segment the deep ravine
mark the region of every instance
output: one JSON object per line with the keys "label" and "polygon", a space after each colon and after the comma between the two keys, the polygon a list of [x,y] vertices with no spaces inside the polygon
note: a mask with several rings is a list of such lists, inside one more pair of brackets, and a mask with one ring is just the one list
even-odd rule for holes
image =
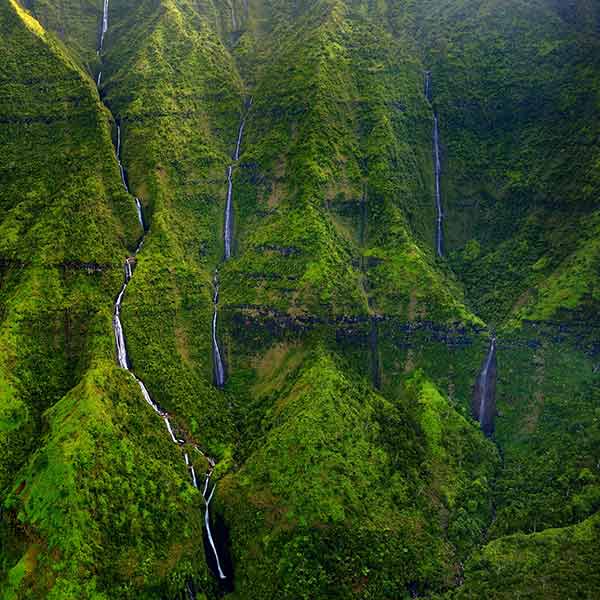
{"label": "deep ravine", "polygon": [[[209,506],[216,488],[216,484],[211,486],[210,480],[216,464],[214,460],[203,452],[197,445],[187,441],[175,433],[171,421],[171,415],[154,401],[144,383],[131,371],[131,362],[128,355],[125,336],[121,320],[121,313],[122,303],[129,283],[133,276],[137,256],[143,246],[147,231],[147,225],[144,218],[142,204],[138,197],[134,197],[136,211],[143,233],[133,256],[126,259],[124,265],[124,281],[115,302],[113,317],[113,327],[118,365],[129,373],[137,383],[146,402],[164,422],[171,441],[179,446],[182,450],[184,458],[193,486],[201,492],[205,504],[204,519],[204,525],[210,548],[213,554],[217,569],[217,574],[220,579],[226,579],[211,531]],[[204,487],[200,491],[194,467],[185,448],[191,447],[207,461],[209,468],[205,475]],[[128,184],[126,172],[121,161],[121,153],[122,135],[120,123],[117,121],[117,141],[115,152],[123,185],[127,193],[131,195]],[[104,0],[104,4],[101,33],[98,50],[100,56],[103,49],[105,36],[108,30],[108,0]],[[188,581],[186,585],[186,590],[191,600],[196,598],[192,583]],[[102,71],[98,71],[97,84],[100,87]],[[239,153],[240,138],[236,154]],[[217,292],[215,300],[219,297]]]}
{"label": "deep ravine", "polygon": [[496,410],[495,393],[497,372],[496,353],[496,338],[492,337],[488,351],[477,379],[473,390],[472,411],[473,417],[479,421],[481,429],[486,436],[490,436],[494,431],[494,422]]}
{"label": "deep ravine", "polygon": [[[435,239],[436,253],[439,257],[443,257],[443,222],[444,216],[442,207],[441,192],[441,169],[440,146],[439,121],[437,113],[434,110],[434,122],[432,136],[435,188],[436,226],[436,234]],[[431,104],[432,100],[431,72],[426,70],[425,77],[425,97]]]}

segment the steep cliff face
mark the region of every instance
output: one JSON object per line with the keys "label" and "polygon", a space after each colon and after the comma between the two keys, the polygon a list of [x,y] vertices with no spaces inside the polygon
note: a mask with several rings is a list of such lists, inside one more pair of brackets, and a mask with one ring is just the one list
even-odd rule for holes
{"label": "steep cliff face", "polygon": [[[598,214],[597,124],[598,38],[595,12],[588,4],[536,1],[353,2],[338,0],[129,1],[9,0],[0,7],[0,199],[0,432],[1,472],[0,574],[4,598],[139,598],[178,597],[287,598],[510,597],[516,593],[560,598],[575,582],[582,598],[595,589],[595,563],[580,559],[567,577],[560,554],[585,556],[595,542],[600,501],[598,390]],[[111,321],[126,258],[135,254],[135,272],[118,304],[130,367],[169,422],[171,439],[134,379],[117,365]],[[488,398],[492,372],[496,406],[480,400]],[[508,581],[522,552],[529,558]],[[215,346],[224,376],[215,377]],[[211,472],[210,488],[195,478]]]}
{"label": "steep cliff face", "polygon": [[598,234],[598,140],[597,76],[600,51],[597,33],[577,26],[579,21],[566,3],[559,8],[550,2],[519,2],[501,3],[490,1],[482,3],[461,2],[423,3],[420,20],[428,59],[435,77],[436,105],[442,116],[442,131],[447,159],[444,182],[448,203],[448,242],[452,266],[465,282],[473,308],[489,322],[518,324],[520,319],[546,320],[575,318],[592,315],[597,304]]}

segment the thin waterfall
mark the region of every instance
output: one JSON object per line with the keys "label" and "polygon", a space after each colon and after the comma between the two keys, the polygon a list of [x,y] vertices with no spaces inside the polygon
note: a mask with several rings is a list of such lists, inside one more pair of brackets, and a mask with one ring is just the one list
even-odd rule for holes
{"label": "thin waterfall", "polygon": [[138,197],[135,197],[136,211],[137,211],[138,219],[143,231],[146,231],[146,225],[144,220],[143,211],[142,207],[141,202]]}
{"label": "thin waterfall", "polygon": [[[225,383],[225,369],[221,351],[219,346],[217,333],[219,292],[218,271],[216,269],[214,279],[214,289],[213,304],[214,304],[211,334],[214,378],[215,385],[220,388],[224,387]],[[224,219],[224,261],[230,260],[232,254],[233,224],[233,176],[234,164],[232,164],[227,167],[227,179],[228,185]],[[239,160],[246,118],[246,114],[240,121],[233,159],[236,164]],[[248,111],[252,103],[252,99],[250,99],[247,106]]]}
{"label": "thin waterfall", "polygon": [[[233,213],[233,174],[234,164],[228,166],[227,171],[228,188],[225,212],[224,227],[224,260],[228,260],[231,258],[232,250]],[[246,119],[246,115],[241,120],[238,132],[235,151],[233,157],[235,164],[239,161],[242,140]],[[252,99],[250,99],[248,105],[248,110],[252,103]]]}
{"label": "thin waterfall", "polygon": [[209,484],[210,474],[206,477],[206,482],[203,494],[205,501],[206,510],[205,511],[205,524],[210,546],[214,554],[218,572],[220,579],[227,579],[222,569],[215,543],[211,532],[210,523],[209,506],[217,486],[214,485],[208,496],[207,495],[209,488]]}
{"label": "thin waterfall", "polygon": [[229,165],[227,170],[228,188],[225,213],[224,234],[224,257],[227,261],[231,256],[232,228],[232,199],[233,183],[232,178],[233,170],[233,166]]}
{"label": "thin waterfall", "polygon": [[100,88],[102,75],[102,71],[99,71],[96,82],[97,88]]}
{"label": "thin waterfall", "polygon": [[497,372],[496,355],[496,338],[492,337],[488,351],[480,372],[476,381],[473,392],[472,409],[473,417],[479,421],[480,427],[485,434],[489,436],[494,432],[494,419],[496,410],[495,399],[495,392]]}
{"label": "thin waterfall", "polygon": [[222,388],[225,383],[225,371],[217,336],[217,320],[218,312],[219,290],[218,270],[216,270],[213,281],[214,288],[213,301],[212,339],[213,369],[214,367],[214,382],[217,387]]}
{"label": "thin waterfall", "polygon": [[439,140],[439,124],[437,114],[434,114],[434,124],[433,137],[434,155],[435,177],[435,196],[437,216],[436,219],[436,251],[439,257],[443,257],[443,213],[441,199],[441,166]]}
{"label": "thin waterfall", "polygon": [[[435,244],[436,246],[436,253],[439,257],[443,257],[443,213],[441,197],[441,169],[439,120],[436,112],[434,110],[434,123],[432,137],[435,183],[436,228]],[[427,100],[431,103],[433,98],[432,92],[431,71],[427,70],[424,75],[424,94]]]}
{"label": "thin waterfall", "polygon": [[113,328],[115,336],[117,356],[117,361],[120,367],[129,371],[129,365],[122,326],[120,319],[121,304],[126,288],[128,279],[122,286],[115,303],[115,307],[113,319]]}
{"label": "thin waterfall", "polygon": [[[134,257],[127,258],[124,264],[124,281],[115,302],[113,320],[113,327],[118,365],[130,374],[137,383],[146,402],[153,410],[159,416],[163,419],[170,438],[178,446],[183,447],[187,442],[176,434],[170,419],[170,415],[153,400],[144,383],[131,370],[131,363],[128,355],[125,337],[121,320],[121,308],[127,287],[132,279],[137,256],[143,246],[147,229],[143,213],[143,208],[139,198],[134,197],[137,214],[143,233],[136,249]],[[196,444],[190,443],[193,448],[208,461],[209,469],[206,475],[206,484],[202,494],[205,505],[205,525],[208,539],[216,562],[219,578],[225,580],[226,576],[221,568],[221,564],[210,527],[209,505],[216,487],[215,485],[207,497],[210,478],[216,464],[215,460],[210,457],[200,450]],[[130,193],[124,168],[121,162],[121,125],[117,122],[117,141],[115,152],[119,167],[122,182],[126,192]],[[105,35],[108,29],[108,0],[104,0],[104,7],[100,42],[98,53],[102,50]],[[198,484],[194,467],[187,452],[184,452],[184,461],[190,473],[192,484],[198,490]],[[186,588],[190,600],[195,600],[196,596],[191,584],[187,581]],[[218,353],[218,346],[216,342],[216,310],[213,322],[213,337]],[[236,149],[236,161],[239,156],[239,148],[242,140],[240,132]],[[218,300],[218,281],[214,297],[215,307]],[[97,86],[100,86],[102,71],[97,76]],[[222,368],[222,379],[224,382],[224,371]]]}
{"label": "thin waterfall", "polygon": [[127,182],[124,168],[121,161],[121,128],[120,123],[117,123],[117,144],[116,155],[118,164],[120,171],[121,179],[124,187],[129,194],[129,190]]}
{"label": "thin waterfall", "polygon": [[431,92],[431,71],[427,70],[425,73],[424,78],[424,94],[426,98],[430,103],[432,99]]}
{"label": "thin waterfall", "polygon": [[103,50],[104,40],[106,34],[108,30],[108,18],[109,4],[109,0],[104,0],[103,5],[103,14],[101,32],[100,41],[98,51],[99,54]]}
{"label": "thin waterfall", "polygon": [[191,586],[190,582],[187,582],[186,585],[186,589],[188,596],[188,600],[196,600],[196,596]]}

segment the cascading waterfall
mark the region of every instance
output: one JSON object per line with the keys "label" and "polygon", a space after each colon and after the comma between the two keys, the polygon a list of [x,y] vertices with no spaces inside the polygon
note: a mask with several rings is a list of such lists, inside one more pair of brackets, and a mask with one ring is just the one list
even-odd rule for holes
{"label": "cascading waterfall", "polygon": [[[128,355],[121,320],[121,305],[128,285],[133,275],[134,258],[128,258],[125,263],[125,280],[115,302],[115,307],[113,323],[117,352],[117,359],[119,366],[129,372],[138,384],[146,401],[164,421],[168,433],[173,443],[182,446],[186,444],[186,440],[176,436],[170,420],[170,415],[157,404],[151,397],[144,383],[132,373],[130,368],[131,364]],[[206,483],[204,492],[202,493],[205,504],[205,525],[209,542],[214,555],[218,570],[218,576],[225,580],[226,576],[223,571],[210,528],[209,513],[209,505],[216,486],[213,486],[211,493],[207,496],[209,481],[215,466],[215,461],[207,456],[194,445],[192,446],[205,457],[211,467],[206,476]],[[198,485],[195,470],[189,459],[189,455],[185,452],[184,457],[194,487],[198,489]],[[143,237],[136,251],[136,257],[143,244]],[[129,192],[125,178],[123,179],[125,187]],[[142,206],[138,205],[139,212]],[[143,217],[139,220],[143,223]],[[120,133],[118,139],[120,144]]]}
{"label": "cascading waterfall", "polygon": [[[171,440],[180,447],[188,444],[207,460],[209,467],[206,477],[206,482],[202,494],[205,505],[205,525],[208,539],[216,562],[219,579],[226,579],[213,538],[210,526],[209,507],[216,485],[209,491],[209,484],[211,476],[216,464],[214,460],[202,452],[196,444],[190,443],[176,435],[170,420],[170,415],[153,400],[144,383],[131,370],[131,363],[128,355],[125,337],[121,320],[121,308],[127,287],[132,278],[137,256],[143,246],[147,229],[143,213],[143,208],[139,198],[134,197],[137,215],[143,231],[142,236],[135,251],[134,257],[127,258],[124,265],[124,281],[115,302],[113,321],[117,359],[118,365],[129,373],[137,383],[146,402],[164,422]],[[122,182],[126,192],[130,194],[125,171],[121,161],[121,124],[117,123],[117,143],[115,151]],[[108,0],[104,0],[102,27],[98,55],[102,51],[105,35],[108,30]],[[198,489],[197,476],[186,451],[183,458],[190,473],[193,486]],[[195,600],[196,596],[190,582],[186,582],[186,589],[190,600]],[[241,133],[239,134],[236,152],[236,161],[239,154],[239,148],[241,141]],[[97,76],[97,87],[101,84],[102,70]],[[218,287],[215,293],[215,305],[218,300]],[[213,326],[216,330],[216,312]],[[216,333],[214,337],[216,344]]]}
{"label": "cascading waterfall", "polygon": [[[440,146],[439,121],[437,115],[434,111],[434,123],[432,136],[434,164],[435,186],[436,222],[436,236],[435,240],[436,248],[436,252],[439,257],[443,257],[443,213],[441,197],[441,169]],[[426,70],[425,75],[424,94],[427,100],[431,103],[432,99],[431,72]]]}
{"label": "cascading waterfall", "polygon": [[125,173],[121,160],[121,128],[120,123],[117,123],[117,140],[116,155],[118,164],[120,171],[121,178],[123,185],[127,192],[129,192],[128,185],[126,180]]}
{"label": "cascading waterfall", "polygon": [[222,569],[218,554],[212,534],[210,524],[209,506],[216,489],[216,483],[210,491],[209,481],[212,470],[206,475],[205,488],[204,486],[203,495],[205,502],[206,509],[205,512],[205,525],[209,542],[215,557],[218,574],[221,579],[227,579]]}
{"label": "cascading waterfall", "polygon": [[488,436],[492,434],[494,430],[495,404],[495,391],[497,371],[496,360],[496,338],[492,337],[488,351],[481,370],[474,387],[472,406],[473,417],[479,421],[482,431]]}
{"label": "cascading waterfall", "polygon": [[[219,346],[217,333],[219,291],[218,270],[216,270],[214,277],[214,291],[213,302],[214,306],[211,332],[214,378],[214,382],[217,387],[223,388],[225,384],[225,369],[221,351]],[[233,213],[233,174],[234,164],[230,164],[227,169],[227,174],[228,186],[224,220],[224,261],[231,259],[232,249]],[[240,122],[233,159],[236,164],[239,160],[246,116],[244,116]],[[250,99],[247,106],[249,110],[252,103],[252,99]]]}

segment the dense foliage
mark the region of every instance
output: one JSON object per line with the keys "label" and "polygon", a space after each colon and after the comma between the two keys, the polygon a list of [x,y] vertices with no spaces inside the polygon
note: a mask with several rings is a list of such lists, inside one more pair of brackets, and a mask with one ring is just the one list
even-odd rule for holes
{"label": "dense foliage", "polygon": [[[336,598],[593,598],[600,586],[598,557],[600,504],[599,287],[600,248],[598,104],[600,14],[591,3],[547,0],[298,0],[109,0],[109,29],[98,53],[103,0],[2,0],[0,10],[0,599],[182,598],[191,587],[199,599]],[[173,445],[161,419],[147,406],[134,379],[115,364],[111,311],[123,280],[123,263],[143,236],[132,197],[122,185],[115,149],[118,125],[128,188],[142,203],[147,230],[120,313],[133,370],[171,418],[176,430],[216,458],[212,527],[231,581],[219,585],[203,541],[204,500],[190,479],[181,452],[188,451],[199,476],[209,467],[200,455]],[[498,336],[497,433],[488,440],[471,417],[471,395],[493,333]],[[436,257],[432,133],[434,111],[441,123],[445,258]],[[223,391],[213,386],[211,336],[215,269],[220,282],[218,332],[228,377]],[[227,166],[233,165],[234,249],[232,260],[222,262]],[[232,159],[242,118],[245,122],[239,162]],[[424,96],[425,71],[431,71],[432,96]]]}

